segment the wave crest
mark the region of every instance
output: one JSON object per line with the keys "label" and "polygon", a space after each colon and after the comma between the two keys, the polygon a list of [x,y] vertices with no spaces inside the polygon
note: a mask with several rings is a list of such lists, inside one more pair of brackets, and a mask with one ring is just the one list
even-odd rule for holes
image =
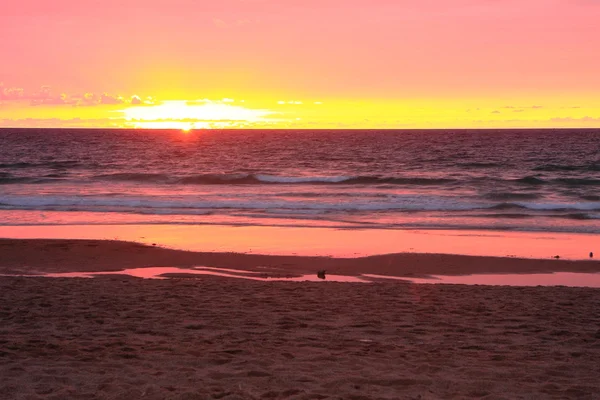
{"label": "wave crest", "polygon": [[203,174],[187,176],[169,176],[164,174],[146,173],[114,173],[94,176],[94,179],[100,180],[159,183],[198,185],[235,184],[353,184],[385,184],[408,185],[441,185],[456,182],[454,179],[440,178],[396,177],[361,176],[286,176],[262,174],[243,174],[239,173],[223,174]]}

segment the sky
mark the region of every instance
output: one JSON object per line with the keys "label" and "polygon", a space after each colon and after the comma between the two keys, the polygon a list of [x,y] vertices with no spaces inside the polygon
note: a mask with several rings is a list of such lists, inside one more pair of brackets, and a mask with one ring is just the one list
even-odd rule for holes
{"label": "sky", "polygon": [[502,128],[521,127],[600,127],[600,0],[101,0],[2,0],[0,18],[0,127],[79,127],[206,128]]}

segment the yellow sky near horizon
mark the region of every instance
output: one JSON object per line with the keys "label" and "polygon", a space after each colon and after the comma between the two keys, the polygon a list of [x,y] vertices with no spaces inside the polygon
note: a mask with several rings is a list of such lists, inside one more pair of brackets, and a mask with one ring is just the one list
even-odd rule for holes
{"label": "yellow sky near horizon", "polygon": [[532,99],[515,102],[492,99],[440,99],[372,100],[330,100],[290,98],[259,100],[241,100],[230,98],[215,100],[162,100],[155,98],[133,105],[131,100],[122,99],[111,104],[44,104],[34,105],[26,101],[7,101],[0,106],[0,127],[149,128],[182,129],[243,128],[348,129],[432,129],[455,128],[521,128],[552,127],[573,128],[600,127],[600,118],[592,117],[600,114],[600,102],[581,102],[560,100],[548,101]]}

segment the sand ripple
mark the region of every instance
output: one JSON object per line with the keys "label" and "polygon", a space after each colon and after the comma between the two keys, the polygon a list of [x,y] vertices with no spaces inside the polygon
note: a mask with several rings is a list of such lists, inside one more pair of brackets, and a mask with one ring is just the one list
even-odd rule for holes
{"label": "sand ripple", "polygon": [[351,285],[340,283],[268,283],[210,277],[195,280],[179,279],[159,281],[109,276],[92,279],[0,277],[0,397],[7,399],[219,399],[292,399],[499,398],[594,398],[600,391],[598,368],[600,356],[600,290],[562,287],[534,288],[409,285],[401,283],[377,283],[370,285]]}

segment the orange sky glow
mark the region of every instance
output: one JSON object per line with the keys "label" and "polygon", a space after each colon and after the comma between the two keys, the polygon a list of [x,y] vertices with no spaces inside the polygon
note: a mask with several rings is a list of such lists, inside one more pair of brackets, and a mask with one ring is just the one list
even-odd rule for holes
{"label": "orange sky glow", "polygon": [[200,129],[211,128],[442,128],[600,127],[600,0],[122,0],[4,0],[0,13],[0,127],[87,127]]}

